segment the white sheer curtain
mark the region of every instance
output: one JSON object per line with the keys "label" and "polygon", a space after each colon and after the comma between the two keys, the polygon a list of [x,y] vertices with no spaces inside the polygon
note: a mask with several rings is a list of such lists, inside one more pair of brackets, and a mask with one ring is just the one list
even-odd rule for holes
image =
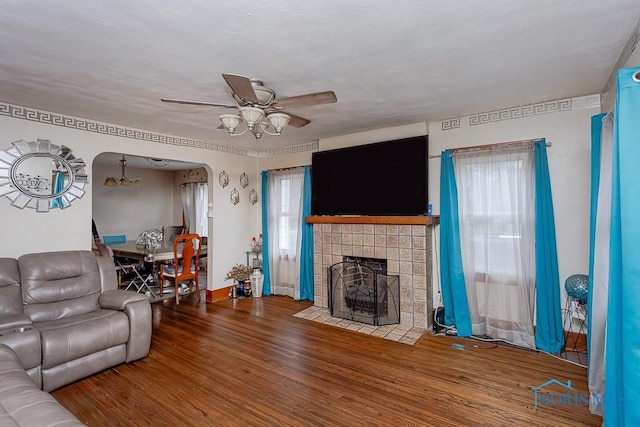
{"label": "white sheer curtain", "polygon": [[453,157],[458,193],[461,249],[464,273],[473,334],[500,338],[521,346],[536,348],[533,325],[535,301],[535,178],[533,146],[525,146],[455,153]]}
{"label": "white sheer curtain", "polygon": [[208,237],[208,219],[207,215],[208,203],[208,183],[188,183],[181,186],[181,195],[183,211],[188,232],[198,234],[203,237]]}
{"label": "white sheer curtain", "polygon": [[[609,292],[611,226],[611,218],[613,167],[613,114],[609,114],[602,119],[600,147],[600,170],[594,244],[594,261],[592,276],[590,315],[590,332],[591,346],[589,352],[589,369],[588,373],[589,381],[589,390],[592,396],[603,396],[605,392],[605,363],[607,311]],[[589,403],[591,412],[602,416],[604,410],[602,400],[598,401],[592,398]]]}
{"label": "white sheer curtain", "polygon": [[268,190],[267,206],[268,210],[269,244],[269,257],[271,277],[271,294],[292,296],[296,300],[300,299],[300,280],[299,276],[300,264],[302,213],[302,204],[304,173],[303,167],[289,170],[269,172],[267,180]]}

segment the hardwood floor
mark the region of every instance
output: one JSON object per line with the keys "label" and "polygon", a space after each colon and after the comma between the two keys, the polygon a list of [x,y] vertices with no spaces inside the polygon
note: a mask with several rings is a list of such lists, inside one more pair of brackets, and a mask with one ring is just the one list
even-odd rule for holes
{"label": "hardwood floor", "polygon": [[[544,354],[451,337],[437,337],[426,333],[414,347],[294,317],[295,313],[309,306],[309,302],[297,302],[285,297],[270,297],[217,302],[213,304],[197,303],[189,296],[177,307],[172,300],[153,304],[153,340],[149,357],[132,364],[125,364],[57,390],[53,395],[83,422],[91,426],[355,426],[359,425],[446,426],[558,426],[601,425],[602,418],[590,415],[586,406],[540,406],[535,410],[533,388],[553,378],[563,382],[570,379],[574,390],[586,392],[586,370]],[[464,344],[464,351],[451,348],[454,343]]]}

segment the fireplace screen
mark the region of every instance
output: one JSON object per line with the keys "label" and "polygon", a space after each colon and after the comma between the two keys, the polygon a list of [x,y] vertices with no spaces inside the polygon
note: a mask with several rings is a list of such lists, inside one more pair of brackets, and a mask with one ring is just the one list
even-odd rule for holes
{"label": "fireplace screen", "polygon": [[345,261],[330,266],[328,271],[329,289],[329,309],[332,316],[374,325],[400,324],[399,276],[386,274],[386,260],[353,258],[345,257]]}

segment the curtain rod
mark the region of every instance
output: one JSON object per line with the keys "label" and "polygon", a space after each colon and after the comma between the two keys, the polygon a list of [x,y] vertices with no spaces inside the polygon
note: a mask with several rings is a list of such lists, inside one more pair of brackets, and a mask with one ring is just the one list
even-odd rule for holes
{"label": "curtain rod", "polygon": [[[464,147],[460,147],[448,149],[450,151],[456,152],[461,151],[472,150],[485,149],[498,148],[506,146],[524,144],[535,142],[545,138],[536,138],[534,139],[518,140],[499,143],[487,144],[483,145],[479,145]],[[436,155],[430,155],[429,158],[440,158],[441,154]],[[545,146],[551,147],[552,143],[547,140]]]}
{"label": "curtain rod", "polygon": [[[269,172],[286,171],[300,168],[304,168],[304,166],[307,166],[307,165],[301,165],[299,166],[287,167],[283,168],[267,169],[266,172]],[[308,165],[310,167],[312,166],[310,165]]]}

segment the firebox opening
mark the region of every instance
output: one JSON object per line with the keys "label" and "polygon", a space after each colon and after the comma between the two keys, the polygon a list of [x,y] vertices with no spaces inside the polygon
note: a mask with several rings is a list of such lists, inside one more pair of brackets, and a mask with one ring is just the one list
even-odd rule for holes
{"label": "firebox opening", "polygon": [[387,261],[384,259],[344,256],[342,262],[331,265],[328,272],[329,304],[329,309],[332,316],[374,325],[375,326],[400,323],[399,275],[387,275]]}

